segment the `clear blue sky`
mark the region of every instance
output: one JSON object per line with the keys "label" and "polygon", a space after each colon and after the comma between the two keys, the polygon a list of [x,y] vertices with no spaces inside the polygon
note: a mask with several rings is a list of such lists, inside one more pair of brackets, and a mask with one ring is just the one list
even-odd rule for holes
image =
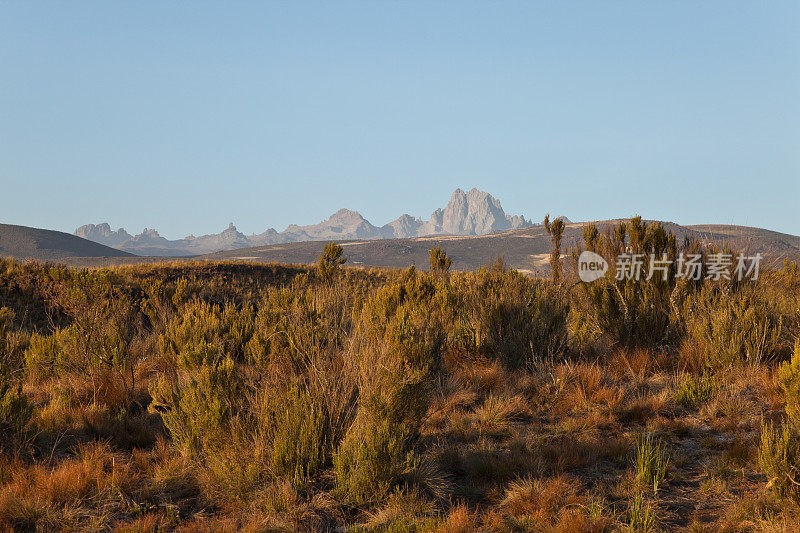
{"label": "clear blue sky", "polygon": [[83,223],[107,221],[135,233],[148,225],[170,238],[221,231],[231,220],[245,233],[319,221],[343,206],[357,210],[377,225],[407,212],[425,218],[458,187],[484,189],[499,198],[507,212],[539,219],[548,211],[578,220],[611,218],[635,214],[684,223],[739,223],[800,234],[800,1],[538,2],[28,2],[0,2],[0,221],[70,231]]}

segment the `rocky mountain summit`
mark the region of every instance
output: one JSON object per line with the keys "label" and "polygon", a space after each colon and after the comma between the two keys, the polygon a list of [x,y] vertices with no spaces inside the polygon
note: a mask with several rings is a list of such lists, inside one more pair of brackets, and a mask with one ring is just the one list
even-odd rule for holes
{"label": "rocky mountain summit", "polygon": [[528,226],[532,225],[521,216],[509,216],[503,210],[499,201],[487,193],[473,188],[466,194],[458,188],[452,195],[450,201],[442,213],[442,233],[456,235],[482,235]]}
{"label": "rocky mountain summit", "polygon": [[133,238],[130,234],[122,228],[116,231],[112,231],[109,223],[102,223],[97,225],[93,224],[89,224],[79,227],[74,231],[74,235],[95,242],[108,246],[114,247],[126,242]]}
{"label": "rocky mountain summit", "polygon": [[256,246],[308,241],[337,240],[365,240],[418,237],[436,235],[456,235],[461,236],[480,235],[533,226],[531,222],[520,215],[512,216],[505,213],[499,201],[488,193],[474,188],[467,192],[458,189],[452,193],[450,200],[444,209],[436,209],[427,221],[404,214],[392,222],[379,227],[372,224],[356,211],[341,209],[325,220],[313,225],[300,226],[295,224],[289,225],[282,233],[270,228],[262,233],[247,236],[238,231],[232,222],[222,233],[196,237],[192,235],[176,240],[169,240],[161,236],[156,230],[145,228],[142,233],[132,236],[123,228],[113,231],[108,223],[83,225],[75,230],[74,235],[102,244],[139,255],[158,256],[175,256],[196,255]]}

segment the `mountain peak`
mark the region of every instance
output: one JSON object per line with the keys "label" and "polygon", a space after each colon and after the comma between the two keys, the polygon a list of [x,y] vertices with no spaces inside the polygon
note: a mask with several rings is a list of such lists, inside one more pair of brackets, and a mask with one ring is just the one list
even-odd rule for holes
{"label": "mountain peak", "polygon": [[346,221],[355,222],[366,221],[363,217],[359,212],[347,209],[346,208],[342,208],[330,216],[328,220],[331,221]]}
{"label": "mountain peak", "polygon": [[499,201],[487,192],[473,188],[466,194],[460,188],[454,191],[449,202],[441,216],[441,226],[444,233],[459,235],[481,235],[531,225],[522,217],[511,217],[505,213]]}

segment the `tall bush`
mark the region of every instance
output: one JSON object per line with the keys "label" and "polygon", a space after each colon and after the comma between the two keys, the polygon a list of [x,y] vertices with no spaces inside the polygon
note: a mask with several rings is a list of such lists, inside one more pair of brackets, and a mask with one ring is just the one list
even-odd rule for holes
{"label": "tall bush", "polygon": [[359,325],[357,347],[360,359],[359,395],[356,415],[334,457],[337,486],[344,496],[358,503],[380,498],[400,482],[402,477],[414,464],[413,444],[429,402],[429,394],[433,376],[444,340],[435,302],[435,283],[428,277],[411,269],[401,282],[381,289],[363,308]]}

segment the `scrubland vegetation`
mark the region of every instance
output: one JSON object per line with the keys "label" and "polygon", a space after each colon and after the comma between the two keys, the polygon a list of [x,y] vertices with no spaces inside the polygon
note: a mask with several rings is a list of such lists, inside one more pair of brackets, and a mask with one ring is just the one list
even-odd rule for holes
{"label": "scrubland vegetation", "polygon": [[577,283],[571,259],[561,260],[561,223],[547,223],[554,243],[554,279],[534,279],[505,268],[501,260],[475,272],[449,272],[451,262],[442,249],[431,250],[431,271],[346,268],[340,246],[327,245],[316,267],[230,263],[181,263],[82,270],[47,264],[0,260],[0,530],[233,531],[353,530],[358,531],[800,531],[800,278],[794,263],[764,270],[755,282],[665,279],[615,281],[613,259],[627,248],[674,257],[682,249],[710,252],[697,243],[679,244],[661,228],[634,219],[605,234],[587,225],[582,246],[605,256],[613,267],[607,278],[589,284]]}

